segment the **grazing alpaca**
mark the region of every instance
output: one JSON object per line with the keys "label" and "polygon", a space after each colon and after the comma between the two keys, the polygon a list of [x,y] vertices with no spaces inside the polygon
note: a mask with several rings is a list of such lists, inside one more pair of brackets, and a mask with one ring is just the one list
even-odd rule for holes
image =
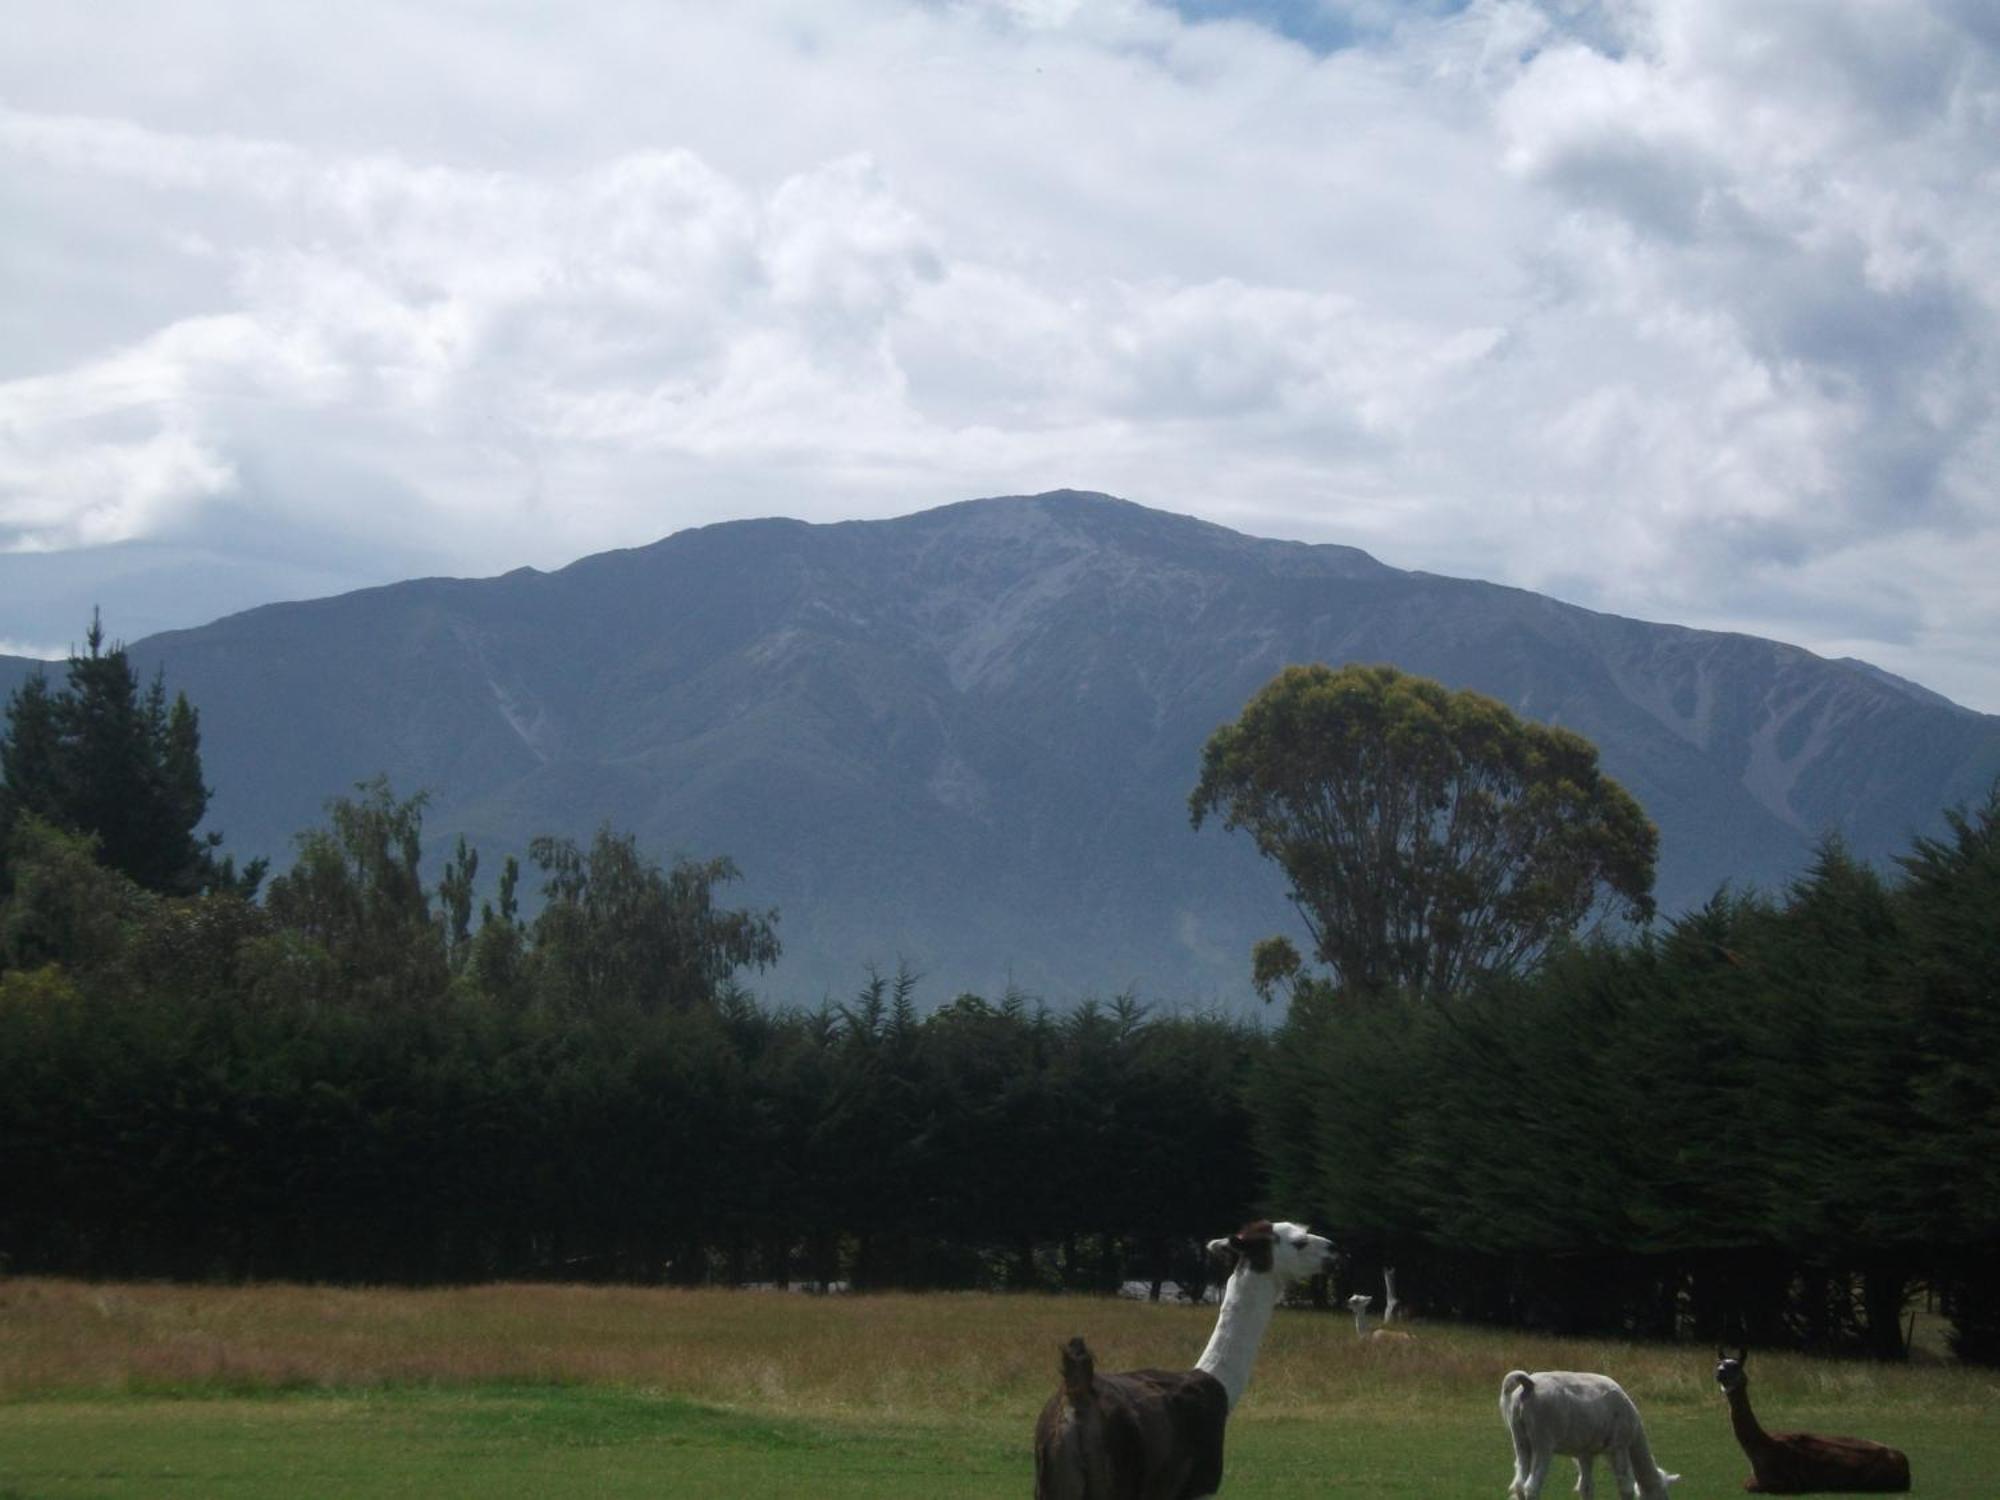
{"label": "grazing alpaca", "polygon": [[1753,1476],[1744,1482],[1744,1490],[1755,1493],[1792,1494],[1824,1492],[1907,1492],[1911,1486],[1909,1462],[1900,1450],[1860,1438],[1799,1433],[1765,1433],[1750,1408],[1744,1349],[1732,1358],[1719,1348],[1715,1379],[1728,1399],[1735,1436],[1752,1464]]}
{"label": "grazing alpaca", "polygon": [[1668,1500],[1668,1486],[1679,1478],[1662,1470],[1653,1459],[1636,1405],[1616,1382],[1601,1374],[1559,1371],[1529,1373],[1515,1369],[1503,1378],[1499,1406],[1513,1443],[1516,1465],[1507,1500],[1539,1500],[1553,1454],[1573,1456],[1578,1468],[1577,1493],[1586,1500],[1594,1496],[1594,1461],[1600,1454],[1608,1458],[1622,1500]]}
{"label": "grazing alpaca", "polygon": [[1061,1353],[1062,1387],[1043,1408],[1035,1426],[1036,1500],[1200,1500],[1221,1488],[1225,1420],[1246,1389],[1258,1347],[1286,1283],[1327,1271],[1332,1259],[1331,1243],[1293,1223],[1258,1221],[1226,1239],[1211,1240],[1209,1250],[1234,1261],[1211,1338],[1194,1368],[1185,1370],[1144,1369],[1118,1374],[1098,1374],[1084,1340],[1073,1337]]}

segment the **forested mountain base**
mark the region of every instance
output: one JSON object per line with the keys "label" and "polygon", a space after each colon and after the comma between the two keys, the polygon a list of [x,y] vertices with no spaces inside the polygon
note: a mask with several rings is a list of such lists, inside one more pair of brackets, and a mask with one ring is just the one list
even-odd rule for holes
{"label": "forested mountain base", "polygon": [[1727,892],[1653,936],[1571,947],[1531,976],[1437,1006],[1365,1002],[1304,983],[1270,1046],[1262,1093],[1283,1106],[1256,1119],[1273,1198],[1310,1204],[1367,1259],[1388,1258],[1428,1311],[1547,1326],[1904,1354],[1906,1300],[1922,1288],[1949,1314],[1961,1357],[2000,1361],[2000,794],[1975,815],[1953,814],[1947,839],[1918,841],[1893,888],[1829,843],[1807,876],[1777,900]]}
{"label": "forested mountain base", "polygon": [[1151,1015],[1130,999],[1058,1012],[1031,1000],[964,997],[920,1015],[912,979],[872,980],[852,1003],[782,1011],[760,1006],[742,984],[777,952],[777,915],[718,906],[728,860],[657,867],[607,827],[589,846],[537,840],[544,906],[524,920],[512,864],[475,920],[476,852],[460,846],[433,890],[418,873],[422,805],[375,783],[341,800],[260,900],[236,878],[150,886],[102,861],[101,840],[15,801],[0,881],[0,1267],[71,1275],[419,1282],[515,1277],[963,1287],[1111,1287],[1131,1278],[1201,1286],[1200,1242],[1266,1209],[1313,1223],[1349,1252],[1341,1297],[1392,1262],[1418,1311],[1561,1329],[1685,1335],[1901,1355],[1908,1298],[1935,1296],[1962,1358],[2000,1359],[2000,795],[1914,846],[1891,884],[1829,844],[1808,877],[1775,898],[1729,893],[1649,936],[1561,947],[1532,974],[1430,999],[1348,993],[1300,980],[1275,1032],[1216,1017]]}

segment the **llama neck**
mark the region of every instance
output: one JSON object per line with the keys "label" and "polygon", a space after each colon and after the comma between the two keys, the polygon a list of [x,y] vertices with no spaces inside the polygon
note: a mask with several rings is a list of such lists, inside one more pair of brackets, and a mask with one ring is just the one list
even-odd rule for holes
{"label": "llama neck", "polygon": [[1357,1336],[1364,1337],[1367,1332],[1367,1310],[1365,1306],[1357,1305],[1353,1309],[1353,1313]]}
{"label": "llama neck", "polygon": [[1739,1443],[1747,1452],[1767,1446],[1769,1439],[1752,1412],[1748,1396],[1747,1382],[1726,1393],[1731,1415],[1732,1428]]}
{"label": "llama neck", "polygon": [[1223,1385],[1232,1410],[1248,1386],[1251,1369],[1279,1296],[1275,1276],[1239,1267],[1228,1280],[1214,1331],[1195,1367],[1211,1374]]}

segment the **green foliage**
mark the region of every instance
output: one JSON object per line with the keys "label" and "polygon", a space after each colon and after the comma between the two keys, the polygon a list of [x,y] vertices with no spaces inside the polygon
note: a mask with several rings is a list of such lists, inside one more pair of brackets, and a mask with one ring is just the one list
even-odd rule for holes
{"label": "green foliage", "polygon": [[779,957],[775,913],[717,909],[715,887],[738,877],[729,859],[681,860],[665,872],[638,851],[634,838],[599,828],[587,853],[567,839],[536,838],[530,856],[546,876],[544,908],[531,927],[535,959],[543,989],[567,1008],[593,1013],[623,1007],[645,1011],[713,1004],[742,968],[763,969]]}
{"label": "green foliage", "polygon": [[[163,896],[100,862],[100,843],[17,807],[8,844],[13,883],[0,911],[0,1255],[20,1271],[412,1281],[517,1277],[849,1282],[864,1285],[1108,1288],[1129,1277],[1201,1285],[1205,1236],[1274,1207],[1332,1229],[1359,1278],[1393,1258],[1430,1312],[1628,1333],[1674,1332],[1900,1354],[1905,1296],[1926,1283],[1941,1294],[1961,1357],[2000,1359],[2000,947],[2000,794],[1913,849],[1894,885],[1829,841],[1793,887],[1772,897],[1731,894],[1630,941],[1551,939],[1532,973],[1488,973],[1439,1006],[1307,975],[1283,938],[1259,946],[1257,976],[1292,999],[1275,1036],[1216,1016],[1152,1014],[1128,996],[1057,1011],[1015,994],[919,1010],[913,974],[872,975],[850,1002],[795,1013],[760,1007],[740,981],[776,957],[775,915],[719,906],[728,860],[657,865],[607,827],[588,846],[537,840],[546,904],[525,920],[512,859],[474,921],[479,858],[461,839],[434,885],[421,872],[423,804],[377,780],[336,801],[260,904],[238,888]],[[37,707],[7,743],[33,763]]]}
{"label": "green foliage", "polygon": [[404,1009],[440,999],[449,971],[445,934],[433,919],[420,871],[423,795],[398,800],[384,777],[357,786],[357,796],[332,799],[327,805],[329,826],[299,834],[293,867],[270,882],[265,904],[273,925],[324,955],[324,963],[296,967],[295,973],[313,972],[315,984],[294,997],[307,1002],[339,1001],[377,1009]]}
{"label": "green foliage", "polygon": [[1283,868],[1320,960],[1350,990],[1405,992],[1434,999],[1458,993],[1480,975],[1521,973],[1607,899],[1636,919],[1650,915],[1657,832],[1628,794],[1600,771],[1594,746],[1567,730],[1523,721],[1493,700],[1384,667],[1288,667],[1252,699],[1237,722],[1218,729],[1204,747],[1201,778],[1189,801],[1194,825],[1219,815],[1227,828],[1249,830],[1261,852]]}
{"label": "green foliage", "polygon": [[[760,1009],[736,978],[776,957],[775,914],[723,909],[714,890],[735,871],[724,859],[659,868],[606,828],[585,852],[560,839],[535,843],[548,900],[531,924],[521,918],[513,860],[473,924],[477,854],[460,842],[434,889],[421,876],[423,798],[400,798],[379,778],[336,800],[258,905],[235,891],[162,899],[95,861],[93,843],[27,816],[14,831],[16,890],[0,911],[7,961],[0,1010],[0,1249],[17,1267],[180,1276],[240,1275],[411,1281],[498,1276],[846,1279],[862,1285],[1112,1284],[1131,1262],[1155,1277],[1188,1274],[1190,1206],[1203,1233],[1250,1216],[1243,1082],[1255,1039],[1225,1022],[1149,1016],[1128,998],[1060,1017],[1011,995],[996,1006],[967,995],[929,1019],[918,1015],[914,975],[874,976],[850,1004],[795,1014]],[[1107,1169],[1119,1162],[1171,1162],[1168,1175]]]}
{"label": "green foliage", "polygon": [[122,645],[106,649],[101,623],[93,616],[85,654],[70,657],[65,688],[53,692],[40,672],[35,673],[8,701],[6,730],[0,739],[0,844],[10,826],[26,815],[95,839],[101,860],[148,890],[172,895],[231,885],[253,891],[262,872],[261,861],[239,876],[232,862],[218,857],[219,835],[195,838],[210,796],[202,780],[198,716],[182,694],[169,704],[159,677],[142,693]]}
{"label": "green foliage", "polygon": [[100,863],[94,838],[63,831],[32,813],[15,818],[6,851],[14,889],[0,907],[0,969],[32,969],[48,963],[80,970],[109,965],[121,956],[129,933],[154,900],[128,877]]}
{"label": "green foliage", "polygon": [[1252,957],[1252,982],[1257,994],[1268,1004],[1279,985],[1296,982],[1303,967],[1303,961],[1290,939],[1282,935],[1276,935],[1262,940],[1254,946]]}
{"label": "green foliage", "polygon": [[1804,875],[1778,898],[1723,894],[1655,934],[1559,948],[1530,978],[1488,981],[1451,1008],[1365,1005],[1311,981],[1300,984],[1262,1070],[1257,1131],[1276,1197],[1312,1204],[1342,1241],[1417,1270],[1430,1308],[1511,1322],[1841,1348],[1900,1358],[1907,1297],[1926,1281],[1944,1295],[1961,1357],[1992,1358],[2000,1308],[2000,1174],[1996,910],[2000,910],[2000,801],[1975,816],[1952,815],[1950,840],[1919,840],[1897,888],[1829,840]]}
{"label": "green foliage", "polygon": [[1901,915],[1910,938],[1909,997],[1915,1014],[1920,1068],[1912,1090],[1911,1107],[1926,1149],[1923,1158],[1910,1164],[1929,1194],[1930,1219],[1952,1224],[1954,1252],[1940,1280],[1954,1327],[1954,1350],[1962,1357],[2000,1366],[2000,782],[1981,807],[1948,814],[1948,837],[1918,839],[1904,865]]}

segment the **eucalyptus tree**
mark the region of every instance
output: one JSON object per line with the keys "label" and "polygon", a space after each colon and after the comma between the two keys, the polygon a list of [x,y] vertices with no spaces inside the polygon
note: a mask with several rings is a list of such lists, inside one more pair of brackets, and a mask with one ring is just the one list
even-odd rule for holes
{"label": "eucalyptus tree", "polygon": [[[1599,908],[1650,918],[1658,832],[1628,792],[1600,770],[1596,748],[1574,732],[1521,719],[1495,700],[1383,666],[1289,666],[1252,698],[1237,721],[1219,728],[1206,743],[1190,809],[1195,827],[1212,817],[1251,834],[1259,850],[1283,869],[1319,959],[1348,990],[1439,998],[1461,991],[1476,976],[1521,973]],[[1296,966],[1282,949],[1258,953],[1260,987]]]}

